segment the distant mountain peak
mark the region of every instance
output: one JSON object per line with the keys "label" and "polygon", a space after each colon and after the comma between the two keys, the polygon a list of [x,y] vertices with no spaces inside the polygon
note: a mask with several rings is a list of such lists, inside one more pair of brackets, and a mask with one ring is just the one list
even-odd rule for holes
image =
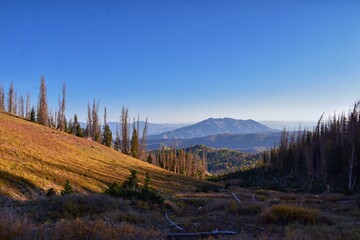
{"label": "distant mountain peak", "polygon": [[271,132],[278,131],[273,129],[251,119],[246,120],[229,118],[228,116],[223,118],[210,118],[191,125],[180,128],[157,135],[149,136],[149,138],[156,139],[186,139],[202,137],[213,135],[222,134],[245,134],[258,133]]}

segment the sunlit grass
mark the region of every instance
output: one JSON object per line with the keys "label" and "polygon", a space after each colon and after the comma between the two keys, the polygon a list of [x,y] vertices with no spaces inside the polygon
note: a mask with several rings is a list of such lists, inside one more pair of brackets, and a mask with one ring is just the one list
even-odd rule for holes
{"label": "sunlit grass", "polygon": [[115,181],[122,183],[133,169],[138,170],[138,177],[142,180],[147,172],[149,172],[153,187],[164,192],[181,191],[194,191],[202,181],[177,175],[139,160],[132,158],[89,140],[73,136],[63,132],[36,124],[4,113],[0,113],[0,193],[16,199],[24,199],[41,194],[49,188],[53,188],[59,192],[68,178],[77,192],[102,192],[107,185]]}

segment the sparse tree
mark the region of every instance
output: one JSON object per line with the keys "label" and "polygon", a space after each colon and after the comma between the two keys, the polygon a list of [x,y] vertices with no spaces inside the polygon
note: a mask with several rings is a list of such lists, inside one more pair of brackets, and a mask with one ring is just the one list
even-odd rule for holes
{"label": "sparse tree", "polygon": [[36,116],[35,107],[33,106],[30,113],[30,121],[35,122],[36,122]]}
{"label": "sparse tree", "polygon": [[44,76],[41,76],[40,82],[41,81],[40,87],[39,98],[38,108],[37,115],[37,122],[43,125],[48,125],[48,108],[47,97],[47,93]]}
{"label": "sparse tree", "polygon": [[18,115],[18,103],[17,92],[15,89],[14,97],[13,106],[12,113],[16,115]]}
{"label": "sparse tree", "polygon": [[19,113],[18,115],[22,117],[25,117],[25,112],[24,103],[24,99],[22,95],[21,95],[19,99]]}
{"label": "sparse tree", "polygon": [[119,132],[118,125],[116,125],[116,137],[114,145],[114,150],[119,151],[121,150],[121,144]]}
{"label": "sparse tree", "polygon": [[139,149],[139,159],[143,160],[144,162],[146,159],[146,142],[147,134],[148,122],[148,118],[146,118],[144,125],[143,131],[142,134],[141,141]]}
{"label": "sparse tree", "polygon": [[121,121],[121,149],[122,153],[127,154],[129,154],[129,136],[128,117],[128,109],[123,106],[122,110]]}
{"label": "sparse tree", "polygon": [[137,171],[133,170],[132,169],[131,174],[126,180],[123,184],[123,188],[133,191],[137,190],[138,186],[138,184]]}
{"label": "sparse tree", "polygon": [[92,138],[93,133],[92,118],[90,104],[88,101],[87,116],[88,114],[87,119],[86,133],[86,137],[88,138]]}
{"label": "sparse tree", "polygon": [[73,189],[68,179],[67,179],[65,183],[64,188],[61,192],[61,194],[62,196],[72,194],[74,193]]}
{"label": "sparse tree", "polygon": [[65,116],[66,98],[66,86],[64,81],[62,91],[62,97],[60,101],[60,96],[58,102],[59,106],[58,117],[58,129],[61,131],[65,131]]}
{"label": "sparse tree", "polygon": [[92,128],[93,126],[92,138],[94,141],[101,142],[101,137],[100,122],[98,112],[99,106],[99,102],[97,102],[97,104],[95,99],[93,100],[92,113],[91,111],[92,119]]}
{"label": "sparse tree", "polygon": [[135,122],[134,120],[133,129],[131,141],[131,156],[135,158],[139,158],[139,142],[138,135],[137,131],[135,127]]}
{"label": "sparse tree", "polygon": [[104,124],[103,129],[102,144],[108,147],[111,147],[112,141],[112,133],[108,124],[106,120],[106,106],[104,109]]}
{"label": "sparse tree", "polygon": [[9,89],[7,102],[8,104],[8,111],[9,113],[13,113],[14,103],[14,87],[13,83],[11,83]]}
{"label": "sparse tree", "polygon": [[2,85],[0,85],[0,111],[5,111],[5,94],[4,89]]}
{"label": "sparse tree", "polygon": [[30,105],[30,95],[31,94],[27,93],[26,98],[26,118],[29,119],[30,119],[30,114],[31,110]]}

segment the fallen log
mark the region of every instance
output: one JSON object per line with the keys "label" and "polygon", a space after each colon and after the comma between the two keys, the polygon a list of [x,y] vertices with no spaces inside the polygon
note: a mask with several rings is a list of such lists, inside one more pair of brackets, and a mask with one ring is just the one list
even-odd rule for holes
{"label": "fallen log", "polygon": [[165,214],[166,219],[169,221],[170,225],[175,227],[180,230],[183,231],[184,229],[176,224],[175,222],[171,221],[167,214]]}
{"label": "fallen log", "polygon": [[225,231],[220,231],[216,229],[216,230],[208,232],[202,232],[184,233],[169,233],[167,236],[168,239],[184,238],[203,237],[215,236],[222,235],[239,235],[238,233],[234,231],[230,231],[224,230]]}
{"label": "fallen log", "polygon": [[235,195],[237,194],[233,193],[232,194],[236,200],[240,203],[243,202]]}

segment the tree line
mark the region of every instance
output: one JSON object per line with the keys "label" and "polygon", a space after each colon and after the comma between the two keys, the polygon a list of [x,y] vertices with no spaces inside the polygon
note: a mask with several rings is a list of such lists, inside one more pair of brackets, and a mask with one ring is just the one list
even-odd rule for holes
{"label": "tree line", "polygon": [[150,151],[147,158],[147,162],[173,172],[187,176],[195,177],[200,178],[205,178],[207,171],[207,158],[206,147],[205,146],[194,150],[193,148],[183,149],[176,149],[175,147],[167,148],[163,147],[159,150]]}
{"label": "tree line", "polygon": [[320,183],[324,189],[329,191],[356,192],[360,192],[360,102],[358,100],[348,114],[342,113],[339,115],[334,115],[327,120],[323,120],[323,115],[319,120],[316,127],[311,131],[306,129],[297,131],[290,133],[284,129],[278,146],[263,154],[263,160],[272,168],[284,174],[292,175],[298,177],[303,177],[310,181]]}
{"label": "tree line", "polygon": [[105,106],[104,110],[103,125],[99,115],[99,101],[93,99],[92,103],[88,102],[87,109],[87,117],[85,126],[81,126],[76,113],[74,117],[67,120],[66,115],[66,86],[64,82],[61,94],[58,98],[58,107],[54,111],[49,107],[47,99],[47,90],[44,76],[41,76],[40,81],[39,93],[37,105],[30,108],[30,94],[26,93],[26,102],[22,96],[18,97],[13,83],[10,85],[7,96],[7,101],[5,101],[6,94],[3,86],[0,86],[0,111],[5,111],[11,114],[16,115],[49,127],[60,130],[79,137],[83,137],[92,140],[138,159],[148,162],[171,171],[189,176],[200,177],[204,177],[207,170],[207,160],[191,153],[186,153],[185,150],[167,149],[162,149],[157,153],[152,152],[148,153],[146,150],[146,140],[148,124],[146,117],[144,127],[140,130],[140,116],[133,118],[131,130],[131,123],[128,108],[124,106],[121,111],[120,119],[118,123],[116,132],[114,137],[107,121],[107,110]]}

